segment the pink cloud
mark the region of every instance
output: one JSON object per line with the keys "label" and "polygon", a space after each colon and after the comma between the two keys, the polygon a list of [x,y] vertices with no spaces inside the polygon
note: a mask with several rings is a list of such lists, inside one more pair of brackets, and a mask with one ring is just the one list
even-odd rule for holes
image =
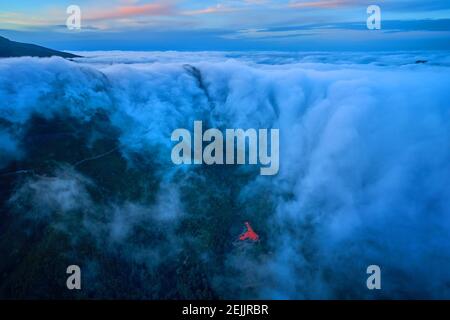
{"label": "pink cloud", "polygon": [[101,20],[118,19],[131,17],[138,16],[149,16],[168,15],[173,13],[173,8],[171,5],[159,3],[149,3],[151,4],[136,5],[122,6],[109,11],[107,10],[101,12],[97,12],[91,15],[88,15],[86,19],[89,20]]}
{"label": "pink cloud", "polygon": [[206,14],[221,13],[238,11],[238,9],[236,8],[228,7],[221,4],[218,4],[218,5],[197,10],[195,10],[188,11],[182,12],[186,15],[197,15]]}
{"label": "pink cloud", "polygon": [[291,2],[288,6],[292,8],[332,8],[346,5],[350,5],[355,3],[355,1],[347,0],[318,0],[316,1],[303,1]]}

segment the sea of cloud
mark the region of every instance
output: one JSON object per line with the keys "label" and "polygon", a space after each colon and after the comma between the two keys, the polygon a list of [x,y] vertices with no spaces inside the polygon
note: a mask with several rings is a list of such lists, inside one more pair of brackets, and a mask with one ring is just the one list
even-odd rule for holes
{"label": "sea of cloud", "polygon": [[[25,179],[9,200],[10,204],[28,202],[34,207],[33,214],[44,218],[52,212],[64,213],[83,209],[86,215],[83,226],[112,246],[121,245],[135,259],[158,261],[181,250],[176,240],[177,227],[185,215],[196,215],[185,208],[181,196],[188,186],[191,167],[177,168],[170,163],[171,133],[175,128],[191,128],[194,120],[202,120],[213,128],[280,128],[280,173],[274,178],[247,175],[239,194],[239,201],[251,203],[257,198],[268,198],[274,208],[258,223],[265,235],[261,240],[267,249],[266,255],[246,256],[246,249],[232,250],[225,256],[222,272],[211,275],[215,289],[222,297],[231,297],[250,282],[253,291],[244,291],[239,298],[403,298],[407,297],[450,298],[450,116],[450,62],[448,53],[399,53],[395,54],[329,53],[182,53],[78,52],[86,57],[72,61],[56,58],[13,58],[0,61],[0,174],[9,174],[11,164],[28,157],[22,141],[30,120],[35,114],[47,119],[67,115],[87,123],[100,111],[106,113],[119,133],[119,151],[132,165],[137,154],[153,160],[151,169],[161,180],[153,205],[134,202],[109,204],[99,208],[89,193],[92,181],[78,173],[76,166],[64,162],[52,177],[33,176]],[[137,224],[150,232],[161,222],[171,222],[170,236],[165,235],[150,248],[133,244],[133,229]],[[374,293],[366,289],[366,266],[378,264],[383,272],[382,293]],[[109,217],[103,222],[88,218],[92,207]],[[179,180],[180,169],[185,177]],[[234,242],[231,237],[222,241]]]}

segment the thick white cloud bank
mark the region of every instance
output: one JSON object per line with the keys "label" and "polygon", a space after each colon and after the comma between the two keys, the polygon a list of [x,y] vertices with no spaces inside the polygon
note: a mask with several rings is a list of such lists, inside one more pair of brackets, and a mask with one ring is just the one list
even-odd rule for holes
{"label": "thick white cloud bank", "polygon": [[[407,297],[450,298],[450,71],[448,53],[380,54],[294,54],[154,53],[96,52],[74,62],[56,58],[43,59],[25,58],[0,60],[0,167],[4,172],[13,161],[28,157],[22,139],[32,116],[36,114],[48,119],[63,114],[88,122],[99,110],[106,113],[119,131],[120,153],[132,162],[134,153],[150,158],[158,164],[152,167],[162,177],[164,188],[169,188],[150,209],[160,214],[163,220],[178,220],[195,212],[179,213],[183,205],[177,185],[186,184],[173,178],[178,170],[192,171],[191,167],[177,168],[170,163],[171,133],[175,128],[191,128],[194,120],[203,120],[212,128],[280,128],[280,173],[273,178],[255,176],[245,181],[238,195],[243,203],[252,203],[257,198],[269,198],[274,208],[259,225],[265,232],[264,242],[268,249],[265,255],[246,257],[246,251],[234,250],[227,255],[223,274],[213,274],[213,282],[222,296],[229,298],[239,285],[251,281],[256,289],[242,298],[403,298]],[[92,203],[83,186],[84,179],[73,173],[77,180],[68,185],[47,180],[32,180],[28,186],[22,186],[10,200],[32,194],[33,200],[63,208]],[[129,204],[113,211],[110,223],[114,242],[131,235],[128,227],[121,228],[120,223],[131,219],[146,223],[140,216],[146,210],[135,204]],[[382,268],[382,291],[375,293],[366,289],[366,267],[373,263]],[[55,191],[51,196],[41,193],[40,185]],[[167,202],[176,193],[176,206],[160,202]]]}

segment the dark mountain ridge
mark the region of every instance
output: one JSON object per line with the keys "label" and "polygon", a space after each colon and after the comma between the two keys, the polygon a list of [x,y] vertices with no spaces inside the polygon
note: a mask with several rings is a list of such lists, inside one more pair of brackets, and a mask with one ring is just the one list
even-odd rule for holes
{"label": "dark mountain ridge", "polygon": [[76,55],[69,53],[59,51],[32,44],[23,43],[12,41],[6,38],[0,36],[0,57],[21,57],[25,56],[42,57],[46,57],[57,56],[65,58],[72,58],[81,57]]}

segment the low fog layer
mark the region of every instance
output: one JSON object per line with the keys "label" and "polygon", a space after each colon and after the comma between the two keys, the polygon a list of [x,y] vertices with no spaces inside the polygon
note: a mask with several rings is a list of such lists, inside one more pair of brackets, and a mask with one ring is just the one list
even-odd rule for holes
{"label": "low fog layer", "polygon": [[[450,298],[450,105],[448,54],[301,54],[145,53],[103,52],[72,62],[59,58],[16,58],[0,60],[0,154],[1,256],[0,269],[9,280],[0,285],[0,297],[25,296],[72,297],[65,289],[65,264],[80,264],[84,274],[83,297],[164,298]],[[172,130],[192,127],[194,120],[201,120],[210,128],[280,128],[280,173],[273,177],[262,177],[255,166],[174,166],[170,160]],[[382,291],[366,290],[366,268],[373,263],[382,269]],[[248,220],[262,239],[257,243],[240,243],[237,239]],[[25,279],[33,284],[16,285],[16,279]]]}

